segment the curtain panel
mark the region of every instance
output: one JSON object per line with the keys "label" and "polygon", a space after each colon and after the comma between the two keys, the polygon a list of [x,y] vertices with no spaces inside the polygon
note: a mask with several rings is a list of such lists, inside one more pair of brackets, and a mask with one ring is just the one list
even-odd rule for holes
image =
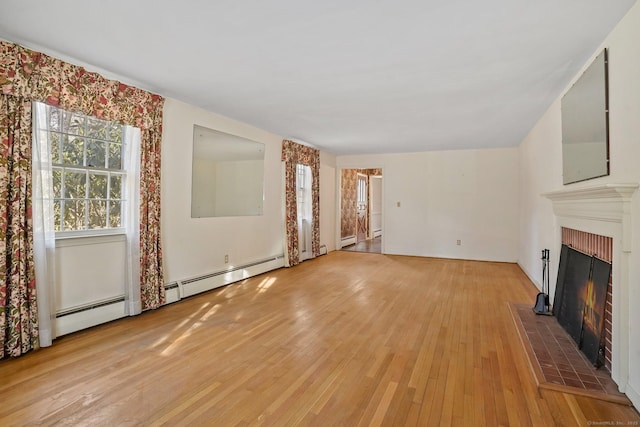
{"label": "curtain panel", "polygon": [[158,308],[165,301],[160,233],[160,171],[163,97],[119,82],[107,79],[97,73],[87,71],[83,68],[9,42],[0,41],[0,94],[31,101],[38,101],[88,115],[141,128],[140,207],[140,281],[142,310]]}
{"label": "curtain panel", "polygon": [[319,214],[319,181],[320,159],[319,150],[288,140],[284,140],[282,146],[282,161],[285,165],[285,248],[288,259],[288,265],[293,266],[299,264],[299,246],[297,216],[296,164],[300,164],[311,167],[312,181],[312,225],[311,229],[312,257],[320,255]]}
{"label": "curtain panel", "polygon": [[10,356],[18,356],[28,351],[39,347],[38,330],[38,317],[33,246],[33,229],[31,213],[31,194],[32,186],[31,163],[31,103],[20,98],[0,94],[0,175],[0,359]]}

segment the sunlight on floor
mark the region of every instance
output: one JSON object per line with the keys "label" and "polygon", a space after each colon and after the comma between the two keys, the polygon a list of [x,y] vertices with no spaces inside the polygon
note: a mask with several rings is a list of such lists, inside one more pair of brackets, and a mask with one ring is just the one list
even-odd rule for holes
{"label": "sunlight on floor", "polygon": [[274,277],[267,277],[258,285],[257,290],[258,288],[258,293],[262,293],[267,291],[273,284],[276,280],[276,278]]}
{"label": "sunlight on floor", "polygon": [[[202,323],[207,321],[211,316],[215,314],[220,307],[220,304],[216,304],[198,318],[199,315],[210,306],[211,302],[206,302],[201,305],[199,309],[178,325],[169,333],[163,336],[150,347],[155,348],[170,341],[169,345],[160,353],[163,356],[170,356],[173,352],[182,341],[190,336],[193,331],[202,325]],[[186,330],[174,339],[170,340],[171,335],[184,327],[195,318],[198,319]]]}

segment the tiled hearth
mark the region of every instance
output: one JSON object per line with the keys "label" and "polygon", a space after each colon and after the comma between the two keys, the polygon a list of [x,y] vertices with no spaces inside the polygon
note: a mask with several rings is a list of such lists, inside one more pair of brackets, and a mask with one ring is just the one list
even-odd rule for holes
{"label": "tiled hearth", "polygon": [[581,395],[589,396],[618,403],[630,405],[631,403],[624,394],[620,393],[606,368],[596,369],[587,359],[553,316],[547,316],[535,315],[530,305],[514,304],[511,308],[514,320],[530,361],[532,370],[540,387]]}

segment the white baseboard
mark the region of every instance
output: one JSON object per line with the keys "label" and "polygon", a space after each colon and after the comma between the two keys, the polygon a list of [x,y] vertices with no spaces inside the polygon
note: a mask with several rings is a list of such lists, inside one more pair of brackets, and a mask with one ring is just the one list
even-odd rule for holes
{"label": "white baseboard", "polygon": [[627,382],[625,393],[636,409],[640,409],[640,393],[639,393],[628,383]]}
{"label": "white baseboard", "polygon": [[523,265],[518,261],[517,260],[517,264],[523,271],[534,285],[541,291],[542,287],[541,285]]}

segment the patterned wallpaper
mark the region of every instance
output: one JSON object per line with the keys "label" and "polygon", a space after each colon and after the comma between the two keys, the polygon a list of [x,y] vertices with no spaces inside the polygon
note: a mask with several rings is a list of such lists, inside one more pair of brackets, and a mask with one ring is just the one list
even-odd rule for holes
{"label": "patterned wallpaper", "polygon": [[364,174],[368,176],[382,176],[382,169],[343,169],[341,183],[341,237],[346,238],[356,235],[356,215],[357,193],[357,173]]}
{"label": "patterned wallpaper", "polygon": [[356,214],[357,192],[357,169],[342,169],[341,192],[341,237],[344,238],[356,235]]}

